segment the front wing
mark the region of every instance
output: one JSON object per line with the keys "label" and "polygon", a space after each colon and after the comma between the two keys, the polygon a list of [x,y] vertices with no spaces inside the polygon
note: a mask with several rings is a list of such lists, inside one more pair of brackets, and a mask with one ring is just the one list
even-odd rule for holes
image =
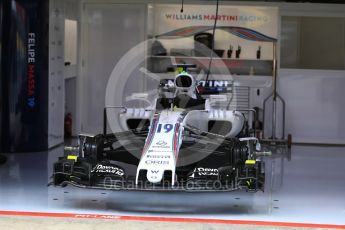
{"label": "front wing", "polygon": [[[135,183],[135,176],[136,172],[132,167],[138,165],[139,159],[133,155],[140,154],[147,133],[140,131],[134,132],[132,131],[115,134],[89,136],[80,135],[79,139],[79,143],[76,147],[67,149],[69,153],[59,159],[54,165],[53,184],[59,186],[65,186],[70,184],[78,187],[117,190],[143,190],[166,191],[232,191],[240,189],[244,189],[248,191],[264,190],[265,178],[265,170],[264,161],[259,158],[248,160],[248,148],[247,143],[241,142],[238,138],[225,139],[217,135],[211,136],[201,133],[197,133],[190,130],[189,136],[194,141],[184,141],[181,147],[180,154],[182,161],[184,155],[195,153],[205,154],[206,157],[194,163],[176,168],[176,176],[174,185],[171,176],[168,172],[160,183],[151,183],[146,179],[144,171],[139,177],[138,184]],[[126,143],[119,144],[122,138],[130,141]],[[213,148],[209,148],[212,145],[218,145]],[[208,153],[209,149],[214,149]],[[198,143],[194,142],[198,139]]]}

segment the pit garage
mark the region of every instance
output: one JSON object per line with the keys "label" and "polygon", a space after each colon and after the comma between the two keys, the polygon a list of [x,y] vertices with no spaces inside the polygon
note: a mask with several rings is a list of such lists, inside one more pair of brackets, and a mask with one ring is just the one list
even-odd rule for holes
{"label": "pit garage", "polygon": [[343,164],[345,157],[345,103],[343,99],[345,82],[345,6],[342,1],[209,1],[83,0],[3,0],[0,4],[1,93],[0,102],[0,229],[41,229],[82,228],[86,229],[119,227],[129,229],[145,228],[234,229],[345,229],[345,171]]}

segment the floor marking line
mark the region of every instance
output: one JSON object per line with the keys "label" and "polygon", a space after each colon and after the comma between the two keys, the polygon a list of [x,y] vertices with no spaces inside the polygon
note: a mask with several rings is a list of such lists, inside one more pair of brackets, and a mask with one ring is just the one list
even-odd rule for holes
{"label": "floor marking line", "polygon": [[262,221],[240,220],[211,219],[201,218],[193,218],[171,217],[165,217],[143,216],[120,216],[116,215],[100,214],[84,214],[62,213],[34,212],[18,211],[0,211],[0,216],[20,216],[43,217],[55,217],[68,218],[91,219],[121,220],[142,221],[169,222],[200,223],[226,224],[239,225],[252,225],[269,226],[290,227],[313,228],[318,228],[331,229],[329,228],[338,229],[345,229],[345,225],[327,224],[298,223],[290,222],[280,222]]}

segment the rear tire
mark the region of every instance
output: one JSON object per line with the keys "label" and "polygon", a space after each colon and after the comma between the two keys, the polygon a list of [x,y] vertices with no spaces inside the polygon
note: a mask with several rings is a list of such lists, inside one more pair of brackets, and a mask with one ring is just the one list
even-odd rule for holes
{"label": "rear tire", "polygon": [[4,164],[7,160],[6,156],[2,155],[0,155],[0,164]]}

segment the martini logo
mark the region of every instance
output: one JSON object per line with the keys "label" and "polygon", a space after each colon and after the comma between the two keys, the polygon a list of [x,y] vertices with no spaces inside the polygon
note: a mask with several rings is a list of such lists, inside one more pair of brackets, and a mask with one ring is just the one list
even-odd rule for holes
{"label": "martini logo", "polygon": [[[207,81],[203,80],[199,80],[197,84],[198,86],[207,87],[231,87],[233,85],[233,81],[227,80],[209,80]],[[174,80],[170,79],[164,79],[160,81],[163,84],[174,85]]]}

